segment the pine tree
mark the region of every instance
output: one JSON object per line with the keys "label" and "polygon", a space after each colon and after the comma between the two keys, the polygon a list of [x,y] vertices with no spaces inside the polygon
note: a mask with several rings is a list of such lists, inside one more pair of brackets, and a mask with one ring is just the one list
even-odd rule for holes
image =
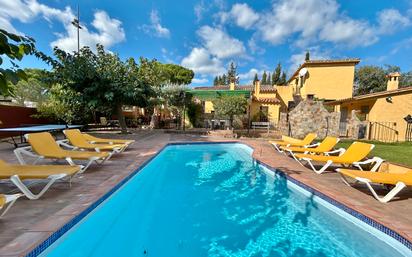
{"label": "pine tree", "polygon": [[279,82],[280,85],[285,85],[286,83],[286,73],[284,72],[282,72],[281,78]]}
{"label": "pine tree", "polygon": [[254,84],[260,79],[258,79],[258,75],[259,74],[255,73],[253,81],[253,85]]}
{"label": "pine tree", "polygon": [[310,59],[310,55],[309,51],[307,51],[305,57],[305,61],[309,61]]}
{"label": "pine tree", "polygon": [[266,85],[267,75],[265,70],[262,76],[262,80],[261,83],[262,85]]}
{"label": "pine tree", "polygon": [[281,65],[279,62],[272,76],[272,84],[280,84],[279,81],[280,81],[281,73]]}
{"label": "pine tree", "polygon": [[229,83],[234,82],[236,84],[240,83],[239,82],[239,78],[237,72],[237,65],[233,62],[231,62],[229,66],[229,68],[227,74],[227,84],[231,84]]}
{"label": "pine tree", "polygon": [[223,74],[221,78],[221,85],[228,85],[228,79],[226,75],[227,74]]}
{"label": "pine tree", "polygon": [[270,71],[267,76],[266,84],[269,85],[273,84],[271,82],[271,76]]}
{"label": "pine tree", "polygon": [[276,84],[276,69],[272,74],[271,81],[272,83],[271,84],[272,86]]}
{"label": "pine tree", "polygon": [[219,80],[217,76],[215,76],[213,84],[215,86],[217,86],[219,82]]}

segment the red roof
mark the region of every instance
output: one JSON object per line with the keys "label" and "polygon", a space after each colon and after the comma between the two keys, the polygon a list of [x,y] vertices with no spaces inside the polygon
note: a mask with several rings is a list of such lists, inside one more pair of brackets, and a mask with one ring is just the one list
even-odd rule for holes
{"label": "red roof", "polygon": [[259,98],[253,97],[253,101],[261,103],[272,104],[279,104],[282,102],[279,99],[275,98],[261,98],[261,97]]}

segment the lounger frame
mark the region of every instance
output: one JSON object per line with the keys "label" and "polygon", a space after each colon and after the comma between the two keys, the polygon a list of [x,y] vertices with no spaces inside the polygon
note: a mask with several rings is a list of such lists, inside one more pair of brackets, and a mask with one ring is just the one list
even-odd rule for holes
{"label": "lounger frame", "polygon": [[[405,183],[400,181],[396,183],[395,187],[390,190],[385,196],[380,197],[372,186],[373,182],[370,180],[366,178],[359,177],[355,177],[355,183],[361,183],[365,184],[372,194],[378,201],[382,203],[386,203],[393,199],[396,195],[406,187],[407,187]],[[341,169],[336,169],[336,170],[340,175],[342,179],[343,182],[348,186],[352,186],[348,180],[343,174],[338,171]]]}
{"label": "lounger frame", "polygon": [[[27,147],[22,147],[14,149],[14,153],[20,164],[24,165],[27,164],[27,163],[23,157],[24,155],[27,156],[31,157],[36,158],[31,164],[35,164],[39,161],[47,158],[34,152],[31,146],[25,146]],[[98,157],[90,157],[85,165],[81,165],[82,167],[79,173],[83,173],[93,162],[95,162],[100,165],[104,163],[110,156],[109,154],[109,156],[103,159],[102,159]],[[67,157],[65,158],[64,158],[69,164],[73,166],[78,164],[75,163],[71,157]]]}
{"label": "lounger frame", "polygon": [[[10,177],[10,181],[29,199],[32,200],[36,200],[40,198],[57,180],[61,180],[68,177],[69,187],[71,187],[71,180],[74,175],[72,176],[67,175],[67,174],[62,173],[60,174],[55,174],[51,175],[46,178],[40,180],[46,180],[48,181],[45,186],[41,189],[39,193],[36,194],[29,189],[23,182],[18,175],[14,175]],[[37,179],[35,180],[39,180],[41,179]],[[75,175],[78,174],[77,172]]]}
{"label": "lounger frame", "polygon": [[[77,147],[73,145],[70,144],[68,139],[64,139],[62,140],[58,140],[56,141],[59,145],[67,148],[71,150],[75,150],[84,151],[91,150],[89,149]],[[114,148],[113,151],[109,151],[109,156],[104,160],[108,160],[116,153],[121,153],[122,151],[122,149],[120,148]],[[98,153],[102,152],[99,147],[97,147],[93,149]]]}
{"label": "lounger frame", "polygon": [[0,218],[4,216],[13,205],[16,201],[16,200],[22,196],[24,195],[19,193],[18,194],[6,195],[3,196],[6,198],[6,204],[1,207],[0,208],[1,211],[4,207],[4,210],[0,212]]}

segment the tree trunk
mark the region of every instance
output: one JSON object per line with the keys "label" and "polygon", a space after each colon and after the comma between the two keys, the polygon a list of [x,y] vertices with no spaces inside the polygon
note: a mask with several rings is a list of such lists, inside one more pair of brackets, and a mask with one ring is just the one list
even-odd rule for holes
{"label": "tree trunk", "polygon": [[123,115],[122,105],[118,105],[116,108],[117,115],[119,122],[119,124],[121,128],[121,133],[127,133],[127,126],[125,120],[124,113]]}

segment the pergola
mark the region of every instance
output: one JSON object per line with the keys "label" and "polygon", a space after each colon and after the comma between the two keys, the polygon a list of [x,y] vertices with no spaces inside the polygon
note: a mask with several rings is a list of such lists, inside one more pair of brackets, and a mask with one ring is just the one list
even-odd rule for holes
{"label": "pergola", "polygon": [[209,101],[217,98],[221,96],[235,96],[242,95],[247,99],[251,98],[251,92],[248,90],[187,90],[188,93],[192,94],[192,95],[200,100],[206,101],[209,100]]}

